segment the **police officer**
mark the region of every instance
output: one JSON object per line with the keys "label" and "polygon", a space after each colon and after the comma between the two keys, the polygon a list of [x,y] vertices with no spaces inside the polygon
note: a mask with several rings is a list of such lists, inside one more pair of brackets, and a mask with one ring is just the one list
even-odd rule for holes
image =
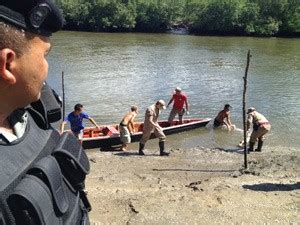
{"label": "police officer", "polygon": [[262,151],[264,136],[269,132],[271,128],[271,124],[270,123],[266,118],[265,116],[258,112],[256,110],[254,107],[250,107],[247,112],[248,116],[247,123],[247,131],[249,131],[251,123],[253,123],[253,130],[251,134],[250,139],[249,145],[248,152],[254,151],[254,147],[256,141],[258,138],[258,146],[256,150],[255,148],[255,151],[261,152]]}
{"label": "police officer", "polygon": [[158,118],[162,109],[166,109],[165,103],[163,100],[159,100],[154,104],[147,108],[145,115],[143,130],[143,134],[139,144],[139,155],[144,155],[143,149],[144,151],[145,144],[149,139],[151,135],[152,131],[154,134],[159,140],[160,155],[163,156],[168,156],[169,154],[167,151],[166,153],[164,148],[165,138],[165,134],[164,134],[162,129],[159,125],[158,122]]}
{"label": "police officer", "polygon": [[51,123],[58,121],[61,117],[60,108],[56,101],[57,97],[45,83],[48,72],[48,64],[46,58],[51,48],[50,39],[51,34],[62,28],[64,21],[59,9],[51,0],[0,0],[0,224],[88,224],[87,212],[90,206],[83,190],[85,177],[89,170],[89,165],[87,157],[74,137],[69,134],[65,134],[61,137],[57,131],[51,127]]}

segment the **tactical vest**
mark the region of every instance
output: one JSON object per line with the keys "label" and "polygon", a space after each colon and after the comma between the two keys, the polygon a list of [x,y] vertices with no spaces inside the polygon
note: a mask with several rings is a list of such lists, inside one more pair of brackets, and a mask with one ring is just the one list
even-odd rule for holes
{"label": "tactical vest", "polygon": [[47,93],[43,93],[40,101],[26,109],[29,113],[26,131],[22,138],[8,145],[0,145],[0,225],[82,225],[89,224],[88,213],[90,206],[84,191],[84,181],[86,176],[89,171],[89,161],[83,149],[76,138],[72,134],[64,133],[61,137],[57,131],[50,126],[50,122],[54,122],[53,118],[59,118],[57,109],[46,108],[47,104],[42,99],[49,94],[49,89]]}

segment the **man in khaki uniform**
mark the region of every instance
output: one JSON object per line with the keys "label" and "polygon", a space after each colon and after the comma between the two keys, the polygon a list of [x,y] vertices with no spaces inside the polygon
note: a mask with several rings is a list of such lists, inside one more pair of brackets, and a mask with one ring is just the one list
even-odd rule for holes
{"label": "man in khaki uniform", "polygon": [[154,132],[154,134],[159,140],[160,155],[163,156],[167,156],[170,154],[164,151],[164,149],[165,138],[166,138],[161,128],[158,123],[158,118],[161,110],[166,108],[165,106],[165,102],[162,100],[160,100],[156,102],[157,103],[152,105],[146,110],[145,117],[143,131],[143,135],[140,141],[139,148],[139,155],[144,155],[144,152],[143,152],[145,144],[149,139],[150,137],[152,132]]}
{"label": "man in khaki uniform", "polygon": [[260,113],[258,113],[254,107],[250,107],[248,110],[247,115],[248,113],[247,126],[247,132],[250,128],[250,124],[253,123],[253,130],[250,137],[250,141],[249,145],[248,152],[254,151],[254,147],[256,141],[258,138],[258,147],[255,151],[261,152],[263,144],[263,141],[265,134],[269,132],[271,128],[271,124],[270,123],[265,117],[265,116]]}

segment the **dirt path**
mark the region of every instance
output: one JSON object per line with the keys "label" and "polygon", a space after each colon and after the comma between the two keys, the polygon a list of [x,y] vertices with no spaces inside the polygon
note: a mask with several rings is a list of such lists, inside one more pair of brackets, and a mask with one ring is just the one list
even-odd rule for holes
{"label": "dirt path", "polygon": [[109,152],[89,151],[88,155],[91,160],[91,172],[87,180],[87,188],[93,209],[91,213],[91,224],[216,224],[241,223],[248,224],[267,223],[271,224],[278,223],[300,223],[300,149],[267,149],[261,153],[250,153],[249,158],[249,169],[246,174],[240,170],[243,164],[243,154],[235,152],[228,152],[217,149],[198,149],[174,149],[169,157],[157,157],[158,152],[147,151],[148,156],[143,157],[137,156],[135,151],[124,152]]}

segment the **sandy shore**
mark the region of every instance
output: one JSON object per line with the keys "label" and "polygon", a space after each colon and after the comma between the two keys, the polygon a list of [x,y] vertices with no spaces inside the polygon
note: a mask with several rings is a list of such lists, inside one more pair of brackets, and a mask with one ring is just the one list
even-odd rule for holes
{"label": "sandy shore", "polygon": [[242,171],[243,157],[242,152],[232,150],[195,148],[191,149],[171,149],[171,157],[158,157],[158,151],[152,150],[146,151],[147,156],[143,157],[136,155],[137,145],[133,144],[128,152],[102,152],[94,150],[87,152],[91,162],[91,172],[87,179],[87,190],[93,209],[90,215],[92,224],[234,224],[260,224],[264,223],[277,224],[300,223],[300,149],[278,148],[267,148],[261,153],[252,153],[248,155],[249,165],[249,171]]}

